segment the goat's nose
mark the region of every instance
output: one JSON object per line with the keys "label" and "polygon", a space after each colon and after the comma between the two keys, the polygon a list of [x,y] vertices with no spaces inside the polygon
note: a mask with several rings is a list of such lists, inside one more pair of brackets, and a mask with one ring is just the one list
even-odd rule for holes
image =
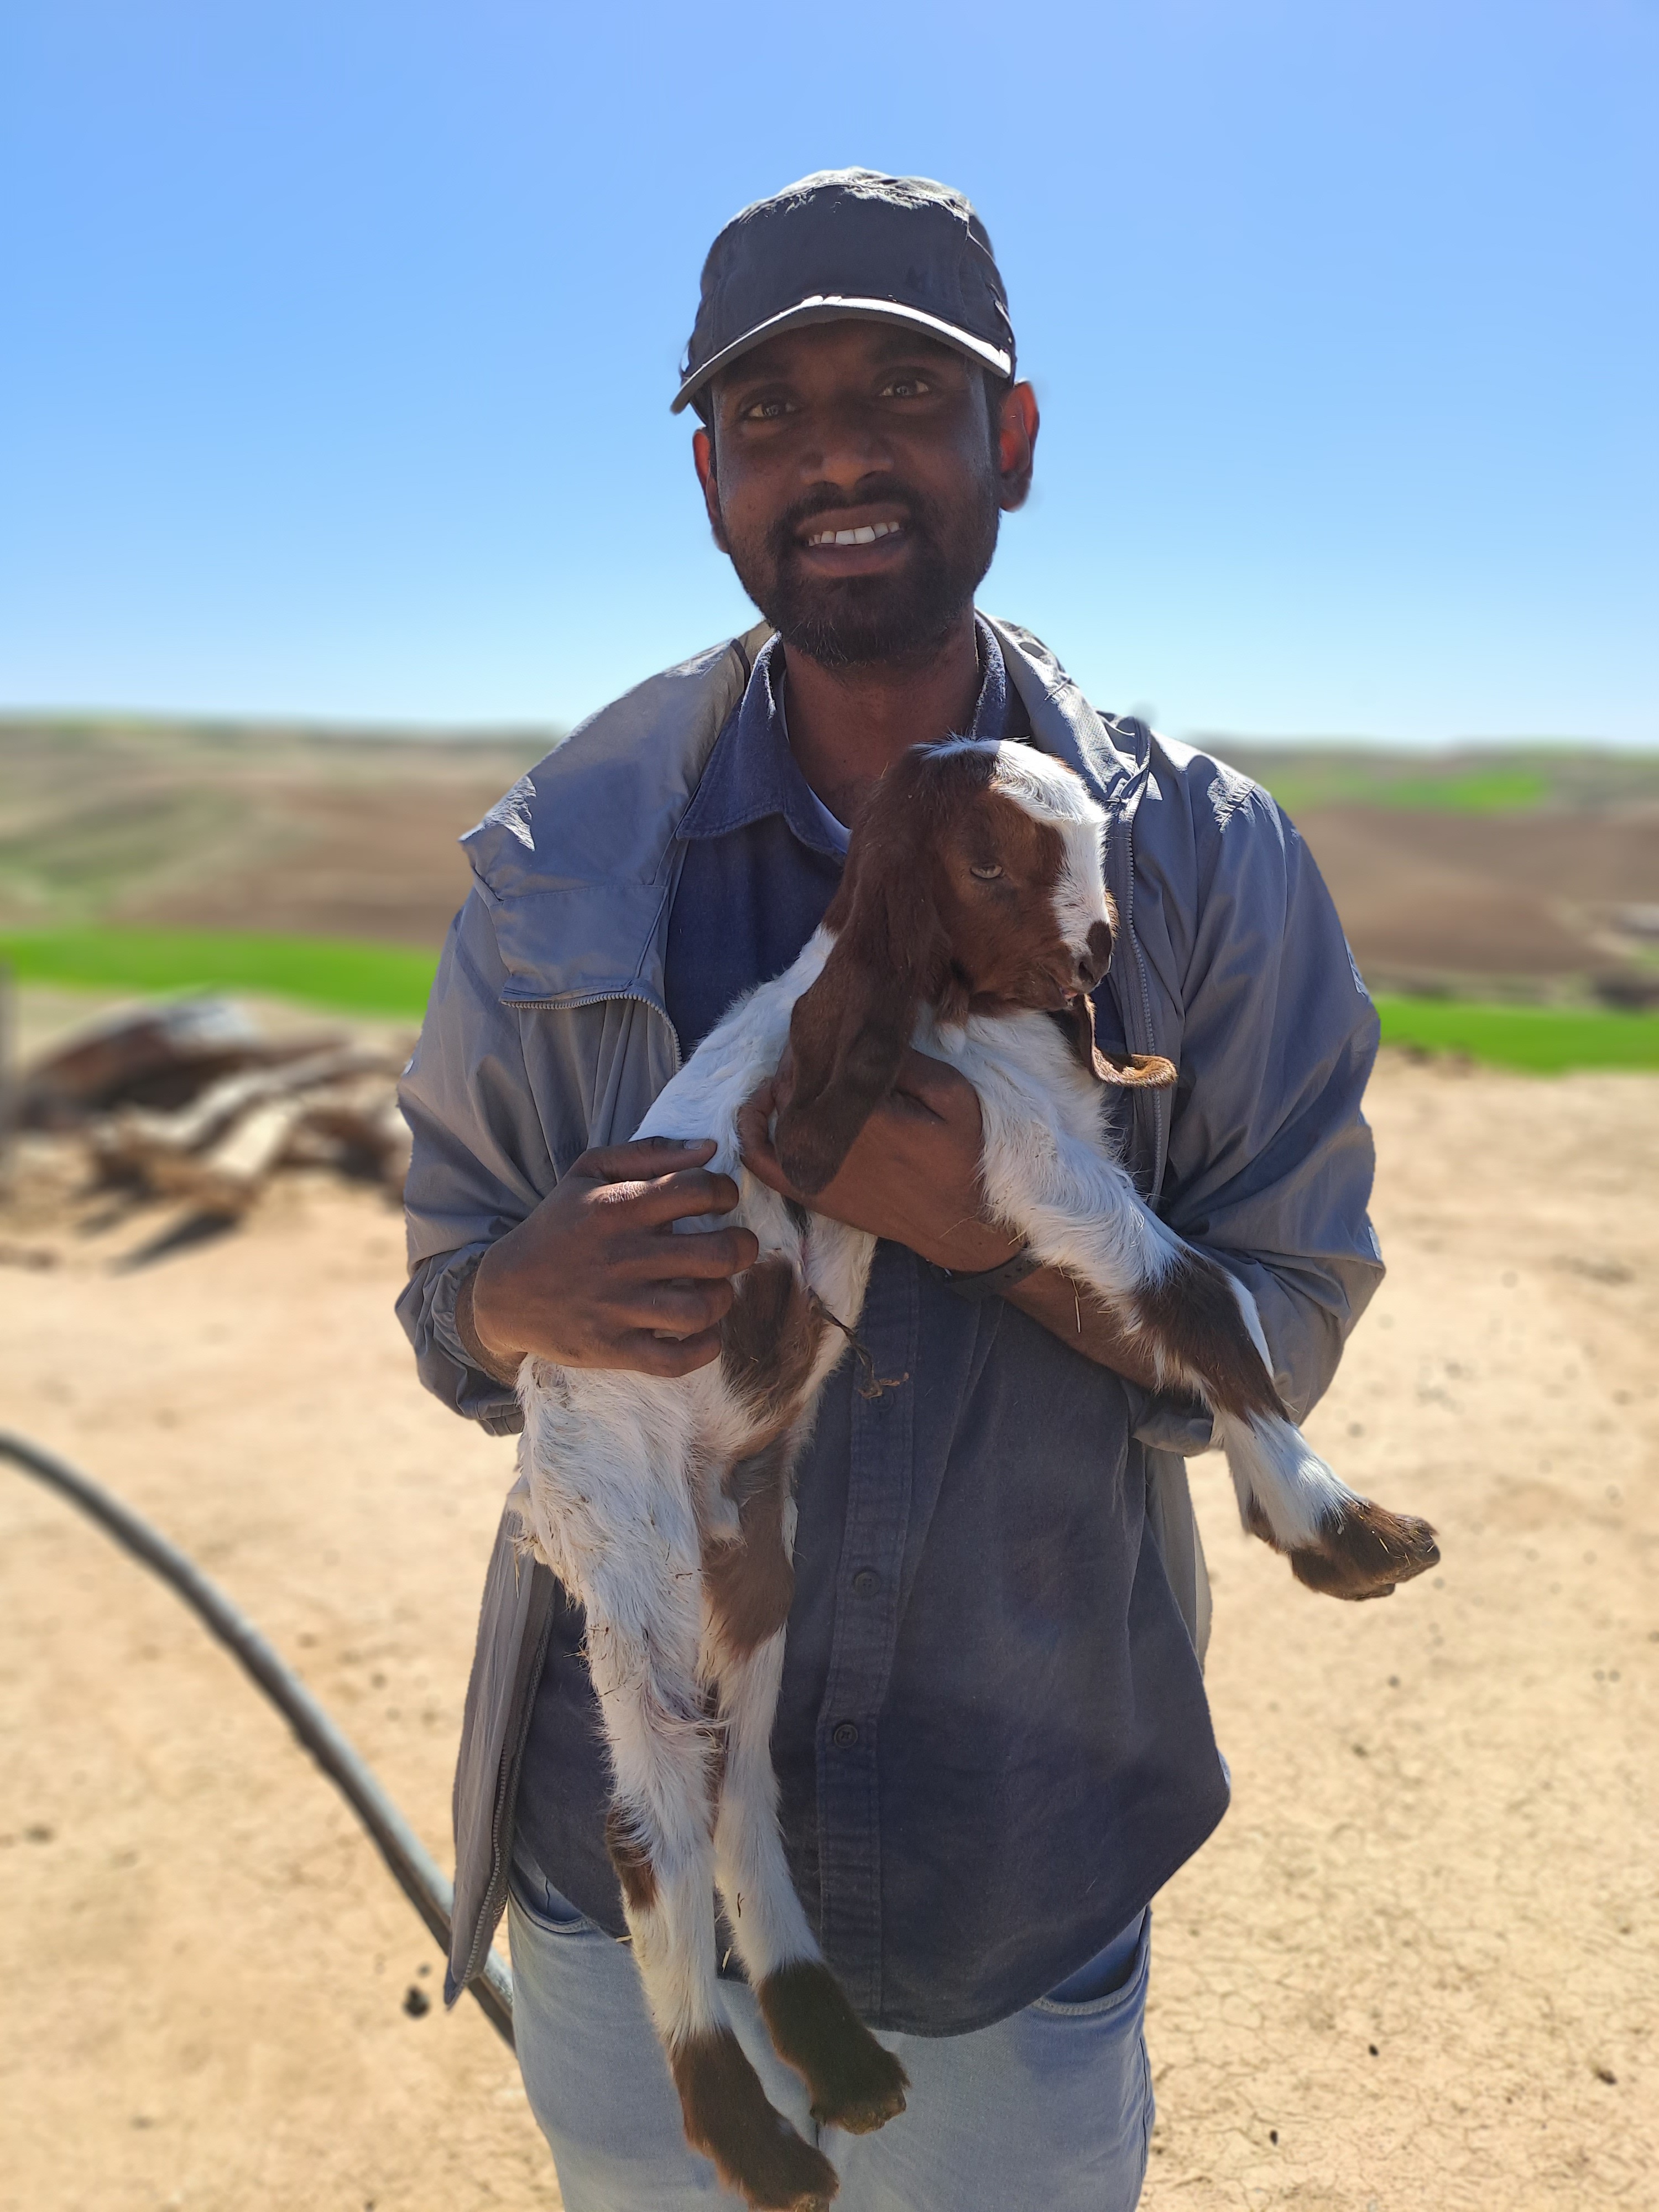
{"label": "goat's nose", "polygon": [[1112,946],[1111,933],[1104,923],[1097,922],[1090,925],[1085,950],[1079,957],[1079,972],[1085,985],[1091,988],[1104,976],[1109,965]]}

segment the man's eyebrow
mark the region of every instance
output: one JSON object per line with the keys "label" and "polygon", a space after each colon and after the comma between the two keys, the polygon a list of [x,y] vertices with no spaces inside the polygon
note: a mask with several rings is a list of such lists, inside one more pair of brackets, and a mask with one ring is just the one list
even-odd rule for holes
{"label": "man's eyebrow", "polygon": [[776,348],[763,345],[742,356],[721,374],[718,380],[721,389],[728,392],[755,384],[773,380],[787,380],[787,372],[780,360]]}

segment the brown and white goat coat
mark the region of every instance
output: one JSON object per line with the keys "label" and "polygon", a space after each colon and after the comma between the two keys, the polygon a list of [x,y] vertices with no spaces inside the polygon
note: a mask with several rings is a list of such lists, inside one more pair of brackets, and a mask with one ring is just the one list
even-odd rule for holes
{"label": "brown and white goat coat", "polygon": [[769,1747],[792,1589],[793,1468],[865,1296],[874,1240],[783,1200],[746,1172],[738,1152],[738,1110],[793,1052],[793,1085],[775,1128],[778,1155],[799,1190],[815,1194],[831,1178],[912,1044],[957,1067],[976,1088],[983,1117],[982,1181],[989,1214],[1092,1294],[1150,1355],[1160,1379],[1204,1399],[1227,1451],[1245,1525],[1289,1555],[1303,1580],[1345,1595],[1377,1595],[1431,1562],[1431,1532],[1358,1499],[1308,1448],[1280,1405],[1252,1297],[1225,1270],[1175,1237],[1141,1201],[1106,1136],[1104,1083],[1170,1082],[1164,1062],[1105,1063],[1095,1048],[1087,994],[1106,971],[1114,922],[1099,865],[1103,816],[1071,769],[1027,746],[955,741],[906,755],[860,811],[842,884],[823,925],[788,971],[736,1005],[653,1105],[638,1133],[710,1134],[761,1256],[738,1284],[719,1363],[676,1381],[526,1362],[520,1381],[533,1547],[586,1608],[589,1662],[611,1754],[616,1788],[608,1833],[645,1990],[681,2097],[689,2137],[753,2205],[805,2208],[834,2195],[834,2170],[775,2112],[722,2018],[716,1987],[714,1887],[775,2046],[807,2081],[819,2122],[861,2130],[903,2109],[903,2073],[855,2017],[823,1960],[781,1851]]}

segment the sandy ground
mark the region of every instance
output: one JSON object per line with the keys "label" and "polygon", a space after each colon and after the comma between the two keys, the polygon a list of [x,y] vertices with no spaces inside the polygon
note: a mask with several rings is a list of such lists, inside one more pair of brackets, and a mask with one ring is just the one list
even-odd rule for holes
{"label": "sandy ground", "polygon": [[[1483,2212],[1659,2206],[1659,2054],[1654,2051],[1659,1403],[1659,1080],[1583,1076],[1547,1084],[1391,1063],[1371,1092],[1382,1163],[1376,1213],[1394,1271],[1312,1431],[1353,1480],[1439,1523],[1445,1569],[1384,1605],[1348,1608],[1311,1597],[1236,1528],[1218,1459],[1194,1468],[1217,1593],[1210,1683],[1237,1792],[1230,1818],[1158,1905],[1150,2035],[1161,2110],[1146,2203],[1156,2212],[1264,2206]],[[452,2212],[556,2206],[556,2187],[506,2052],[476,2008],[406,2010],[437,1988],[435,1952],[334,1792],[175,1600],[38,1486],[0,1467],[0,2207],[6,2212]],[[0,1215],[0,1418],[77,1460],[152,1516],[224,1582],[329,1703],[439,1853],[479,1581],[512,1448],[473,1435],[418,1392],[389,1305],[402,1268],[398,1220],[374,1194],[291,1180],[244,1232],[125,1273],[110,1264],[155,1231],[157,1215],[112,1220],[21,1198]]]}

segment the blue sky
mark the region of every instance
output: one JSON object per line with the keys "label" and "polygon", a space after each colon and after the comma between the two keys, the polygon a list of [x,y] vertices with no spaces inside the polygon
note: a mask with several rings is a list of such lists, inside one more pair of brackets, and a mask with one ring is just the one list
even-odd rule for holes
{"label": "blue sky", "polygon": [[852,162],[945,178],[969,191],[991,228],[1045,417],[1036,496],[1006,527],[983,602],[1037,629],[1103,705],[1151,708],[1173,733],[1350,734],[1409,741],[1516,733],[1659,744],[1656,602],[1659,0],[1168,0],[1168,4],[889,5],[565,8],[489,0],[10,0],[0,15],[0,702],[476,722],[567,720],[750,618],[696,500],[686,422],[666,412],[708,240],[738,205],[811,168]]}

